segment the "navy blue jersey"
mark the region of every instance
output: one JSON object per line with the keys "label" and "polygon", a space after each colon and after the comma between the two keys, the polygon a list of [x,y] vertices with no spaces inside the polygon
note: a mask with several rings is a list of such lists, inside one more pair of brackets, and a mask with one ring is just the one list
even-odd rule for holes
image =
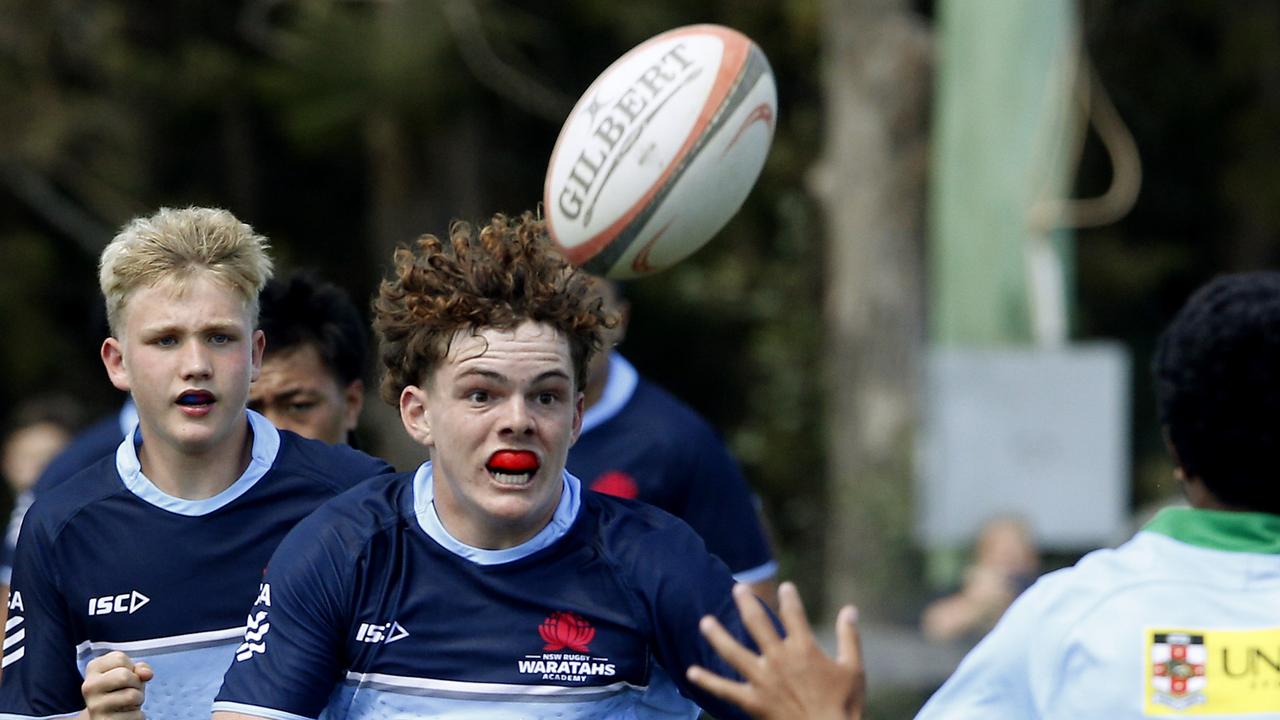
{"label": "navy blue jersey", "polygon": [[758,582],[775,576],[777,568],[752,494],[738,466],[713,429],[700,415],[670,394],[642,378],[627,361],[615,353],[610,356],[609,380],[600,400],[586,412],[580,437],[570,450],[566,468],[597,492],[648,502],[684,520],[702,537],[710,551],[724,560],[740,582]]}
{"label": "navy blue jersey", "polygon": [[281,720],[315,718],[324,710],[327,720],[386,720],[405,717],[501,719],[530,718],[693,718],[699,713],[691,698],[724,719],[742,717],[741,712],[694,689],[683,676],[694,662],[733,676],[696,629],[701,615],[714,614],[739,638],[747,637],[729,593],[734,580],[686,524],[651,506],[582,491],[578,480],[565,472],[562,498],[549,525],[522,545],[504,550],[484,550],[465,545],[447,533],[435,511],[430,463],[415,472],[373,480],[329,503],[298,525],[277,550],[250,616],[246,641],[227,674],[213,709]]}
{"label": "navy blue jersey", "polygon": [[332,446],[275,429],[263,416],[248,412],[253,435],[251,461],[242,476],[223,492],[201,501],[184,500],[163,493],[140,472],[135,435],[110,455],[38,498],[29,511],[18,543],[4,644],[0,718],[63,717],[83,709],[80,687],[85,666],[95,657],[117,649],[151,664],[157,673],[148,686],[144,710],[150,718],[207,720],[221,677],[244,633],[244,609],[253,602],[270,555],[294,524],[324,502],[365,478],[392,470],[385,463],[343,446]]}
{"label": "navy blue jersey", "polygon": [[40,474],[32,488],[17,498],[4,539],[3,547],[0,551],[0,583],[9,584],[16,542],[24,516],[36,496],[49,490],[100,459],[114,452],[122,439],[137,422],[136,408],[130,398],[118,412],[105,416],[77,434],[48,464]]}

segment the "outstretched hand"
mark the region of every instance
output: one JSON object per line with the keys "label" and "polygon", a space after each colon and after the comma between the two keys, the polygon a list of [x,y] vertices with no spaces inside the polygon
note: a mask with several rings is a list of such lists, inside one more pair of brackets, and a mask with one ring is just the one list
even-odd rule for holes
{"label": "outstretched hand", "polygon": [[700,623],[700,630],[718,654],[743,676],[744,682],[731,681],[697,665],[688,668],[687,677],[692,683],[715,696],[737,705],[759,720],[860,720],[865,700],[865,680],[854,606],[845,606],[838,612],[836,624],[837,656],[833,661],[820,647],[806,618],[802,601],[793,583],[785,582],[779,589],[780,614],[786,637],[780,638],[768,616],[746,586],[738,583],[733,589],[734,599],[745,626],[760,650],[758,655],[741,644],[712,616],[705,616]]}

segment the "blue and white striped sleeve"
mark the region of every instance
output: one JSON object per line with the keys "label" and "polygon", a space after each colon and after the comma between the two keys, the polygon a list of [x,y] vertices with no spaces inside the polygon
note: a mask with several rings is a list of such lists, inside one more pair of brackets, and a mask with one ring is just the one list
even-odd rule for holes
{"label": "blue and white striped sleeve", "polygon": [[29,516],[17,541],[3,645],[3,681],[0,685],[0,720],[75,717],[84,706],[80,688],[83,678],[76,662],[78,637],[70,610],[53,574],[59,564],[52,554],[52,543],[40,520]]}

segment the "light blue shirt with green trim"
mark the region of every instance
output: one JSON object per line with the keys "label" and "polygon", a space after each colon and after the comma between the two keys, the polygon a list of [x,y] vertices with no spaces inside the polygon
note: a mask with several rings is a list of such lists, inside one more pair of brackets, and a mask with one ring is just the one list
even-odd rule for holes
{"label": "light blue shirt with green trim", "polygon": [[916,720],[986,718],[1104,718],[1111,720],[1158,717],[1234,718],[1280,718],[1280,515],[1174,508],[1164,510],[1128,542],[1117,548],[1092,552],[1073,567],[1048,574],[1026,591],[920,712]]}

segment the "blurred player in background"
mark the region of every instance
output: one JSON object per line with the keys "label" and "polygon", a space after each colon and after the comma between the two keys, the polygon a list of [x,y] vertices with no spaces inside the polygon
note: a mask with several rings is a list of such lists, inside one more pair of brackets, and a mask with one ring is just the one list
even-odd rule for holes
{"label": "blurred player in background", "polygon": [[1221,277],[1195,293],[1161,336],[1153,365],[1161,420],[1176,467],[1175,475],[1192,507],[1164,509],[1130,541],[1115,549],[1092,552],[1071,568],[1046,575],[1022,595],[922,710],[918,718],[1104,718],[1121,720],[1192,712],[1211,717],[1280,715],[1280,674],[1274,653],[1280,645],[1280,488],[1273,465],[1280,430],[1280,273],[1260,272]]}
{"label": "blurred player in background", "polygon": [[[32,490],[41,474],[60,456],[73,437],[81,412],[65,398],[36,398],[22,405],[14,413],[0,449],[0,471],[13,494],[14,502],[13,516],[18,519],[6,531],[5,545],[11,548],[20,526],[21,516],[30,505],[33,494]],[[6,592],[11,572],[10,562],[4,562],[0,569],[0,583]]]}
{"label": "blurred player in background", "polygon": [[[74,435],[67,444],[43,469],[30,490],[37,495],[51,488],[115,450],[121,440],[137,422],[137,411],[131,397],[125,397],[118,410],[102,417]],[[17,533],[11,525],[11,532]]]}
{"label": "blurred player in background", "polygon": [[20,403],[12,413],[0,445],[0,472],[15,498],[29,491],[42,471],[70,440],[81,416],[81,411],[70,398],[59,396],[39,396]]}
{"label": "blurred player in background", "polygon": [[287,278],[271,280],[262,291],[259,327],[266,336],[267,344],[260,375],[250,387],[249,408],[262,413],[278,428],[330,443],[352,443],[364,400],[364,376],[368,351],[367,326],[347,294],[336,286],[322,281],[310,273],[297,273]]}
{"label": "blurred player in background", "polygon": [[[586,407],[581,435],[570,450],[567,468],[591,489],[611,495],[648,502],[684,520],[703,538],[709,550],[727,563],[737,581],[749,584],[755,593],[776,609],[777,569],[756,500],[738,466],[710,424],[687,405],[639,375],[633,366],[616,351],[598,353],[591,361],[585,393]],[[597,287],[607,309],[620,317],[619,325],[606,333],[606,349],[621,343],[624,337],[630,308],[615,283],[597,278]]]}
{"label": "blurred player in background", "polygon": [[322,502],[363,479],[390,470],[386,464],[346,447],[332,446],[280,430],[244,406],[261,361],[265,338],[255,327],[259,292],[272,270],[265,239],[224,210],[192,208],[162,211],[128,223],[103,252],[99,275],[112,333],[102,344],[101,356],[112,384],[134,397],[140,422],[114,452],[39,497],[28,512],[17,546],[3,656],[4,682],[0,684],[0,718],[70,717],[87,708],[90,717],[206,719],[222,673],[245,636],[244,608],[252,602],[268,558],[287,530]]}
{"label": "blurred player in background", "polygon": [[94,422],[71,437],[61,449],[46,463],[30,486],[16,496],[13,510],[10,516],[4,539],[3,551],[0,555],[0,577],[7,589],[12,570],[13,553],[24,516],[36,496],[110,453],[117,447],[129,428],[136,424],[136,409],[131,400],[126,400],[119,411]]}
{"label": "blurred player in background", "polygon": [[740,641],[748,635],[731,600],[732,574],[685,523],[654,507],[586,491],[564,468],[569,447],[581,429],[588,364],[612,323],[589,279],[551,251],[544,224],[528,214],[516,220],[497,216],[479,232],[455,223],[446,242],[429,235],[396,254],[395,278],[383,283],[374,313],[386,371],[382,396],[399,407],[406,432],[429,449],[430,461],[413,472],[373,481],[327,504],[295,529],[272,558],[260,599],[251,612],[265,630],[232,664],[215,706],[215,718],[313,718],[325,711],[344,718],[449,717],[671,718],[697,716],[693,700],[726,720],[741,713],[686,681],[685,670],[694,663],[731,673],[697,634],[700,617],[713,614]]}
{"label": "blurred player in background", "polygon": [[964,572],[962,585],[958,591],[930,603],[922,612],[920,626],[925,637],[933,642],[944,643],[965,640],[972,645],[988,632],[1018,595],[1029,587],[1039,575],[1040,557],[1030,530],[1024,522],[1015,517],[995,517],[983,524],[974,547],[973,560]]}
{"label": "blurred player in background", "polygon": [[[10,549],[16,541],[22,516],[30,505],[33,495],[32,489],[38,477],[71,439],[81,416],[80,409],[69,398],[49,396],[33,398],[19,405],[13,413],[0,445],[0,473],[12,494],[13,508],[11,516],[18,519],[6,532],[3,544]],[[7,561],[0,565],[0,593],[6,596],[11,573],[11,563]],[[6,618],[5,608],[0,605],[0,622]]]}

